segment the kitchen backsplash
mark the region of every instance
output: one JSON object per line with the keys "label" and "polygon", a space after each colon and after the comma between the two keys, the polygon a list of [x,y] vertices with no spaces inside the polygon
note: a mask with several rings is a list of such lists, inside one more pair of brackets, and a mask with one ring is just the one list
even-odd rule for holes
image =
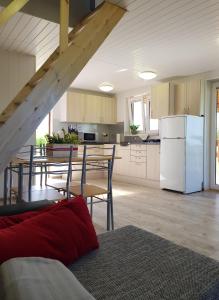
{"label": "kitchen backsplash", "polygon": [[60,123],[61,127],[59,128],[54,128],[54,132],[55,131],[61,130],[61,128],[65,128],[67,130],[69,125],[72,125],[72,127],[77,129],[79,133],[80,132],[97,133],[98,138],[97,142],[110,142],[115,143],[116,141],[116,134],[124,134],[124,123],[121,122],[114,125],[96,124],[67,123]]}

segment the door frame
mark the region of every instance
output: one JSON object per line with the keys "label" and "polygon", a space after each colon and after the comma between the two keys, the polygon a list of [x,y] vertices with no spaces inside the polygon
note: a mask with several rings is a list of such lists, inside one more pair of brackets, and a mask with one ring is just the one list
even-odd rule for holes
{"label": "door frame", "polygon": [[219,190],[219,184],[216,184],[216,134],[217,124],[215,108],[216,108],[216,90],[219,89],[219,82],[216,82],[212,84],[211,109],[211,113],[210,118],[211,116],[211,122],[210,127],[211,125],[210,136],[210,146],[211,144],[210,151],[210,188],[213,189]]}

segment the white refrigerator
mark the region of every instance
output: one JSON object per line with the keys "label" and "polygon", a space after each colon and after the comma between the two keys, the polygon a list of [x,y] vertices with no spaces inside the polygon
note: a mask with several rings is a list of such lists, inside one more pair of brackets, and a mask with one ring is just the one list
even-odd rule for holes
{"label": "white refrigerator", "polygon": [[160,126],[161,134],[161,143],[160,166],[160,185],[162,189],[167,189],[181,192],[186,194],[201,191],[203,186],[203,134],[204,118],[190,115],[178,115],[176,116],[170,116],[161,118]]}

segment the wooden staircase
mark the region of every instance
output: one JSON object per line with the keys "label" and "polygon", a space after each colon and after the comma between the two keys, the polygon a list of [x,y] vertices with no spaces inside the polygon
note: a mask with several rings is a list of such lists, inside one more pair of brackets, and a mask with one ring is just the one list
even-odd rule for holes
{"label": "wooden staircase", "polygon": [[58,47],[54,52],[23,88],[0,115],[0,171],[3,171],[8,164],[12,157],[25,143],[34,132],[40,123],[53,107],[90,59],[124,14],[125,10],[120,7],[110,3],[104,2],[71,31],[68,36],[68,46],[61,54]]}

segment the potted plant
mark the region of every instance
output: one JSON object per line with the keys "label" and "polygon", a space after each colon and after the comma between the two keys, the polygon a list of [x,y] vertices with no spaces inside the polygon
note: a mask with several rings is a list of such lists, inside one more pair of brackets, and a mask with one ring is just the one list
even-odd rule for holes
{"label": "potted plant", "polygon": [[78,154],[78,144],[80,144],[77,134],[73,133],[68,133],[63,127],[61,134],[57,133],[54,133],[51,135],[48,134],[45,136],[47,144],[46,145],[47,154],[48,156],[57,157],[65,157],[69,156],[70,145],[71,146],[73,146],[73,156],[77,156]]}
{"label": "potted plant", "polygon": [[139,125],[136,125],[132,124],[128,127],[130,127],[131,134],[135,135],[136,133],[137,135],[138,131]]}

